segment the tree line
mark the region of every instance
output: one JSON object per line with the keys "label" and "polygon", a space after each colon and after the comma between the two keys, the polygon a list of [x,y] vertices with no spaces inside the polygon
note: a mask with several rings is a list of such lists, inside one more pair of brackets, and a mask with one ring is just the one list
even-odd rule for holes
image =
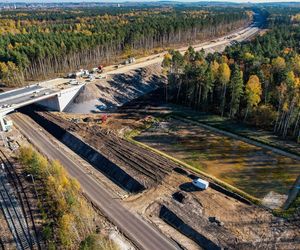
{"label": "tree line", "polygon": [[257,37],[253,40],[227,47],[223,54],[217,53],[205,55],[204,51],[196,52],[191,46],[183,56],[177,51],[172,51],[164,57],[163,66],[168,72],[169,81],[168,88],[170,95],[170,100],[180,104],[186,105],[198,110],[212,112],[272,130],[277,134],[283,137],[290,136],[299,141],[300,137],[300,31],[299,25],[295,25],[295,17],[286,13],[281,15],[289,16],[284,18],[285,22],[278,25],[277,19],[283,20],[278,14],[274,17],[271,11],[269,18],[273,21],[269,25],[270,30],[266,34]]}
{"label": "tree line", "polygon": [[32,12],[5,12],[0,18],[0,77],[4,83],[12,85],[21,85],[26,80],[31,80],[48,77],[52,74],[66,72],[89,66],[112,62],[116,56],[129,49],[134,50],[150,50],[154,48],[161,48],[172,45],[207,39],[223,34],[246,24],[251,18],[251,13],[241,8],[204,8],[196,7],[192,9],[186,8],[164,8],[160,9],[144,8],[137,9],[133,8],[124,8],[117,11],[116,8],[107,8],[105,12],[99,8],[94,10],[88,9],[81,10],[75,9],[63,9],[59,11],[47,10],[37,10]]}
{"label": "tree line", "polygon": [[49,161],[39,153],[30,147],[20,147],[18,158],[25,168],[25,173],[32,175],[35,180],[35,188],[38,194],[38,207],[41,212],[42,227],[41,234],[46,245],[47,249],[80,249],[91,249],[102,249],[115,250],[116,246],[109,240],[102,235],[97,234],[95,226],[95,212],[82,195],[82,191],[78,182],[74,179],[70,177],[62,165],[57,161]]}

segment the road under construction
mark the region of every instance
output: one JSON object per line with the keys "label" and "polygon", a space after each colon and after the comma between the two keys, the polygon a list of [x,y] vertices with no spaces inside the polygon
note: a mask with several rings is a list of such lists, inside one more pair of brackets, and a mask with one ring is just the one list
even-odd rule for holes
{"label": "road under construction", "polygon": [[53,160],[59,160],[71,175],[79,181],[83,190],[86,194],[117,227],[141,249],[177,249],[176,245],[164,236],[152,226],[138,216],[131,213],[108,192],[105,189],[100,183],[96,181],[90,176],[85,174],[80,165],[79,165],[52,144],[49,141],[40,130],[36,130],[28,120],[28,118],[13,113],[12,117],[16,125],[39,150]]}
{"label": "road under construction", "polygon": [[[29,140],[37,149],[51,159],[59,160],[73,177],[79,181],[85,193],[89,198],[139,249],[178,249],[179,247],[176,242],[167,237],[151,224],[145,221],[142,217],[126,208],[122,203],[115,199],[103,186],[91,176],[86,174],[82,169],[80,165],[54,145],[45,135],[46,132],[28,117],[17,113],[10,115],[16,126]],[[105,142],[113,152],[118,153],[120,161],[131,166],[135,164],[138,165],[137,169],[141,169],[140,166],[146,164],[145,171],[148,176],[147,181],[139,181],[147,188],[152,187],[151,182],[162,182],[165,176],[179,166],[168,161],[161,157],[157,157],[154,153],[148,153],[143,148],[133,152],[128,145],[124,142],[119,146],[115,143],[117,139],[113,138]],[[2,100],[0,99],[2,106],[2,118],[9,113],[20,107],[24,106],[47,99],[51,100],[52,97],[59,98],[62,90],[58,90],[59,93],[47,88],[39,90],[39,85],[34,85],[32,89],[28,88],[23,91],[19,90],[15,96],[8,93],[3,93]],[[218,39],[195,46],[195,50],[199,50],[203,49],[207,52],[222,50],[234,40],[239,42],[253,36],[259,31],[258,27],[253,26],[238,30],[230,39],[226,36]],[[162,62],[164,53],[159,54],[137,60],[134,64],[124,66],[111,70],[107,69],[103,76],[110,74],[110,75],[121,74],[136,69],[141,68]],[[71,86],[69,89],[75,88],[68,102],[74,97],[81,86]],[[179,50],[183,53],[188,48],[183,48]],[[110,153],[106,152],[106,157],[110,157]],[[37,96],[31,97],[33,93],[37,93]],[[161,170],[161,166],[166,167]],[[57,145],[61,142],[56,141]],[[61,107],[59,111],[64,110]],[[108,137],[103,135],[104,139]],[[64,78],[63,82],[67,81]]]}

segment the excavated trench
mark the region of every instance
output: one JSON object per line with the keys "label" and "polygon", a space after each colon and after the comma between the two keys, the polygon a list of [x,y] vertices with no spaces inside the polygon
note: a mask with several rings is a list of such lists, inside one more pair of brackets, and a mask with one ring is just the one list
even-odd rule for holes
{"label": "excavated trench", "polygon": [[83,141],[80,137],[50,121],[44,117],[39,114],[38,112],[34,112],[27,108],[21,110],[28,115],[44,128],[51,134],[60,141],[91,164],[94,168],[98,170],[106,176],[123,189],[131,193],[137,193],[143,191],[146,187],[134,178],[128,174],[121,168],[116,164],[111,161],[106,157],[94,148]]}
{"label": "excavated trench", "polygon": [[186,223],[167,207],[163,205],[162,205],[159,212],[159,217],[163,220],[168,224],[173,227],[186,236],[191,239],[204,249],[215,250],[221,250],[222,248],[201,234],[194,229]]}

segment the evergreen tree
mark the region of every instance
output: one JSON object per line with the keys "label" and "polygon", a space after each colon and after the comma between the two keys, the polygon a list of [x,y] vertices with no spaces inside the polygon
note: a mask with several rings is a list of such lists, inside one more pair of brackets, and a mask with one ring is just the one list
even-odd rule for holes
{"label": "evergreen tree", "polygon": [[234,117],[238,111],[239,110],[240,102],[243,92],[243,85],[244,87],[243,78],[243,74],[238,65],[236,64],[234,64],[234,65],[233,71],[230,83],[231,91],[230,111],[229,117]]}

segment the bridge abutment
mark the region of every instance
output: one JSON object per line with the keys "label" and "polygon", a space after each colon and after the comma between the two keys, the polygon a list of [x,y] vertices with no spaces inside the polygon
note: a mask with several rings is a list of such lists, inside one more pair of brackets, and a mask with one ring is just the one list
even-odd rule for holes
{"label": "bridge abutment", "polygon": [[[21,107],[29,105],[35,103],[44,107],[49,110],[53,111],[57,111],[61,112],[68,106],[77,95],[81,89],[85,84],[80,84],[76,85],[68,85],[58,90],[58,89],[54,91],[49,88],[49,92],[44,88],[36,89],[36,86],[33,93],[30,88],[24,88],[24,90],[29,90],[22,94],[27,98],[18,103],[13,101],[16,95],[11,95],[8,101],[2,102],[4,107],[0,107],[0,131],[8,131],[12,126],[12,121],[6,118],[6,115]],[[35,93],[32,95],[28,94]]]}
{"label": "bridge abutment", "polygon": [[42,106],[50,110],[54,111],[58,111],[60,112],[64,110],[72,101],[77,95],[82,87],[85,85],[83,84],[80,85],[72,86],[73,87],[62,90],[56,95],[48,99],[47,99],[37,102],[37,104]]}

